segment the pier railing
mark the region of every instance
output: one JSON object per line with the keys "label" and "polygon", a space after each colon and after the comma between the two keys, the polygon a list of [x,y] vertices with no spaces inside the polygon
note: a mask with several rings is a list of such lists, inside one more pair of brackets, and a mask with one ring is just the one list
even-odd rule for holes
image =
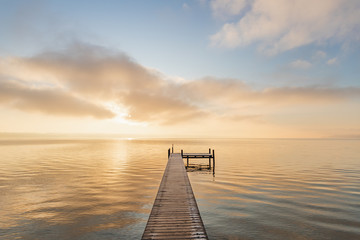
{"label": "pier railing", "polygon": [[[184,159],[186,159],[186,168],[190,168],[190,164],[189,160],[192,159],[208,159],[208,165],[204,165],[209,169],[213,169],[213,173],[215,173],[215,150],[210,148],[208,153],[184,153],[183,149],[182,151],[181,149],[181,157]],[[168,152],[168,158],[170,157],[171,151],[173,154],[173,145],[171,149],[169,147]],[[211,159],[212,161],[212,166],[211,163]]]}

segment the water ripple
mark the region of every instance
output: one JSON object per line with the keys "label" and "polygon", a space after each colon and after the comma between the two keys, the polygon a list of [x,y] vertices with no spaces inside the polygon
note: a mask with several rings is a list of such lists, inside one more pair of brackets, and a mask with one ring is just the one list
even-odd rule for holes
{"label": "water ripple", "polygon": [[166,139],[162,140],[24,140],[0,141],[0,239],[139,239],[145,227],[166,163],[166,150],[172,143],[190,152],[206,152],[208,147],[215,148],[217,160],[215,176],[208,172],[191,172],[189,175],[208,234],[211,239],[360,239],[360,166],[359,157],[360,141],[332,140],[237,140]]}

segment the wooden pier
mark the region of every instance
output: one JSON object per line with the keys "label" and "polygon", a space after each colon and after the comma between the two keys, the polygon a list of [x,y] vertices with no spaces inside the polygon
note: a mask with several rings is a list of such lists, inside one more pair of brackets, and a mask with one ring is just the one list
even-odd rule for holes
{"label": "wooden pier", "polygon": [[170,150],[168,161],[159,189],[142,238],[143,239],[208,239],[191,186],[183,161],[183,156],[179,153],[170,153]]}
{"label": "wooden pier", "polygon": [[190,166],[189,161],[189,159],[193,158],[195,159],[204,158],[208,158],[209,162],[208,167],[208,169],[211,169],[211,158],[213,161],[213,165],[212,170],[213,168],[213,173],[215,173],[215,152],[213,149],[211,154],[211,150],[209,147],[209,152],[207,153],[184,153],[182,149],[181,152],[181,154],[182,158],[187,159],[187,162],[186,167],[188,168]]}

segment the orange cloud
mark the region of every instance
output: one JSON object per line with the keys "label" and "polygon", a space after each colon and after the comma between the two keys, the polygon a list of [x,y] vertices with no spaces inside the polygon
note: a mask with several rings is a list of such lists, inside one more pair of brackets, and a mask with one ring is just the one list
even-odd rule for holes
{"label": "orange cloud", "polygon": [[[75,116],[92,116],[96,118],[111,118],[116,115],[103,106],[110,102],[117,105],[123,112],[127,113],[127,118],[132,121],[160,123],[160,125],[180,123],[204,117],[216,119],[227,119],[235,121],[259,121],[264,115],[272,113],[269,109],[303,105],[312,106],[316,104],[320,106],[349,101],[360,98],[360,88],[356,87],[343,88],[327,86],[286,87],[256,89],[237,79],[221,79],[209,77],[192,81],[176,82],[158,72],[146,68],[137,63],[125,54],[96,46],[79,43],[75,43],[63,51],[46,52],[30,58],[16,58],[9,62],[12,68],[0,68],[0,74],[4,77],[0,78],[0,102],[25,111],[37,111],[49,114],[63,114]],[[16,72],[16,68],[21,69],[21,73]],[[25,73],[31,75],[30,80]],[[4,79],[17,79],[12,81]]]}
{"label": "orange cloud", "polygon": [[16,63],[31,72],[36,72],[39,78],[44,79],[40,76],[51,76],[51,79],[55,79],[54,84],[59,85],[73,94],[82,98],[90,99],[102,102],[112,102],[118,104],[123,110],[127,112],[129,120],[165,123],[186,121],[192,119],[205,115],[206,111],[198,107],[191,102],[184,99],[177,91],[178,85],[165,79],[161,74],[154,71],[151,71],[135,62],[123,53],[113,52],[97,46],[93,46],[80,43],[75,43],[63,52],[48,52],[29,58],[17,59]]}
{"label": "orange cloud", "polygon": [[75,97],[68,93],[59,89],[40,89],[34,88],[21,84],[1,79],[0,82],[0,103],[9,105],[10,106],[24,111],[35,112],[40,112],[53,115],[87,116],[91,116],[100,119],[111,118],[116,115],[110,111],[99,106],[76,97]]}
{"label": "orange cloud", "polygon": [[330,103],[349,100],[353,98],[360,98],[360,87],[341,87],[319,86],[293,87],[281,87],[267,88],[260,90],[255,90],[241,81],[234,79],[227,79],[205,78],[200,80],[190,82],[183,85],[184,91],[187,94],[188,98],[194,98],[198,101],[206,100],[207,101],[225,101],[229,103],[232,102],[232,105],[236,105],[236,103],[263,103],[280,105],[288,105],[311,104],[317,103],[322,104]]}

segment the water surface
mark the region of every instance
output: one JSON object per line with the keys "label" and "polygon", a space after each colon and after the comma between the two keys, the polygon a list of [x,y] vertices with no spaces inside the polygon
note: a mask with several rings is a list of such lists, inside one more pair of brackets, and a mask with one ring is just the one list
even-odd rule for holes
{"label": "water surface", "polygon": [[360,239],[360,140],[284,140],[218,139],[214,140],[194,139],[155,139],[59,140],[54,139],[20,140],[0,140],[0,239],[139,239],[145,227],[167,160],[167,150],[173,142],[178,152],[181,148],[188,152],[207,152],[209,147],[216,149],[216,176],[206,171],[188,173],[210,239]]}

